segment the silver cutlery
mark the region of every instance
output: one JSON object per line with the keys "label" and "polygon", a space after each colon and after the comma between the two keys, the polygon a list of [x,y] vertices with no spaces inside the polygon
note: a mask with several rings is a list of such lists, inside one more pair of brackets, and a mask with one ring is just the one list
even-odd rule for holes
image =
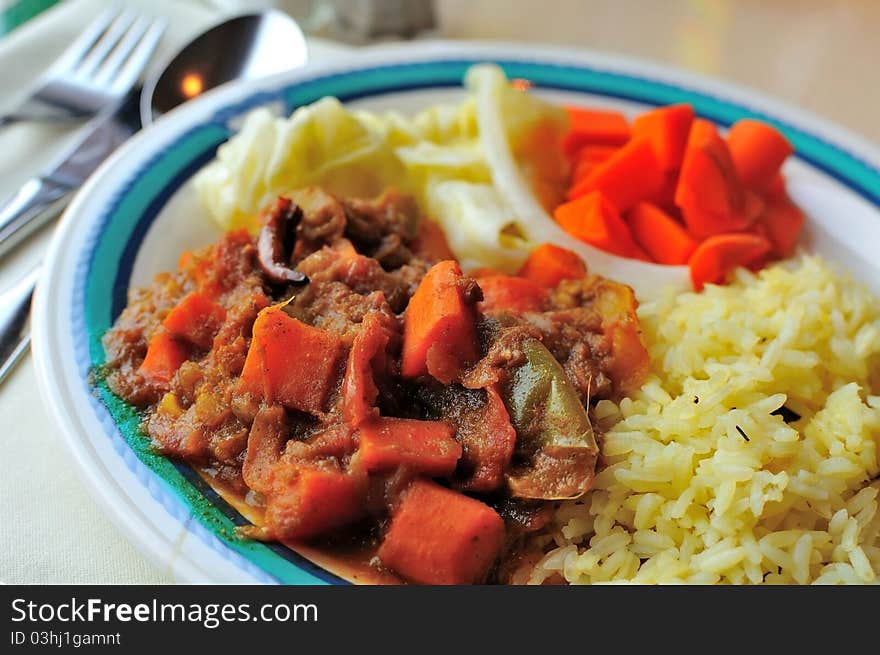
{"label": "silver cutlery", "polygon": [[8,251],[57,214],[58,205],[63,203],[74,190],[78,188],[108,155],[136,130],[117,117],[118,107],[112,107],[91,120],[81,131],[74,143],[41,173],[27,181],[12,198],[0,207],[0,262]]}
{"label": "silver cutlery", "polygon": [[61,121],[88,117],[122,101],[142,72],[164,30],[164,21],[149,18],[127,11],[106,11],[86,29],[36,83],[30,95],[18,106],[0,117],[0,126],[20,121]]}
{"label": "silver cutlery", "polygon": [[12,286],[0,294],[0,347],[0,384],[5,379],[28,349],[30,344],[30,332],[27,325],[32,293],[40,272],[41,267],[37,266]]}
{"label": "silver cutlery", "polygon": [[[307,58],[305,41],[298,24],[287,15],[275,10],[264,11],[233,17],[200,34],[168,61],[157,75],[149,79],[140,94],[141,122],[134,117],[134,111],[108,111],[93,119],[76,143],[42,175],[29,182],[5,208],[0,208],[0,256],[29,233],[52,217],[67,201],[72,193],[119,143],[163,112],[227,81],[259,77],[303,65]],[[0,384],[28,350],[30,341],[27,319],[32,294],[39,272],[39,267],[0,295]],[[196,71],[200,76],[200,88],[196,94],[179,93],[187,76]],[[122,105],[129,106],[136,100],[131,93]]]}

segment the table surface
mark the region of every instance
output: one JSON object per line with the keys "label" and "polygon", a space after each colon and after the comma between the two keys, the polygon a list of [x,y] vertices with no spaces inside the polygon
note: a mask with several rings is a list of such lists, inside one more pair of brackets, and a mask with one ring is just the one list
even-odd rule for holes
{"label": "table surface", "polygon": [[[505,1],[501,0],[436,0],[437,37],[539,42],[582,47],[644,58],[746,85],[829,118],[876,143],[880,141],[880,86],[876,69],[880,59],[880,2],[871,0],[591,0]],[[167,572],[156,569],[125,541],[91,498],[66,455],[39,397],[32,361],[28,357],[0,390],[0,559],[0,583],[160,583],[173,581]],[[68,0],[46,11],[0,40],[0,106],[19,93],[77,32],[85,17],[98,10],[100,0]],[[0,132],[0,151],[19,155],[0,159],[0,198],[31,176],[70,134],[65,129],[23,125]],[[130,4],[173,12],[176,17],[162,47],[168,52],[222,12],[253,3],[218,0],[187,1],[129,0]],[[0,289],[12,282],[36,261],[49,235],[48,229],[0,265]],[[319,44],[313,51],[317,58],[340,56],[341,49]],[[309,2],[291,0],[278,3],[299,17]],[[11,60],[27,65],[6,66]]]}

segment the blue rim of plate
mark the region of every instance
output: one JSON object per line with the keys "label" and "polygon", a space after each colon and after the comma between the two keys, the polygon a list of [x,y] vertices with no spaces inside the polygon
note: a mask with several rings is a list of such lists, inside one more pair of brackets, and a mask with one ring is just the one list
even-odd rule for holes
{"label": "blue rim of plate", "polygon": [[[73,283],[72,319],[76,364],[106,437],[150,494],[205,545],[259,581],[289,584],[346,584],[345,580],[327,571],[284,546],[239,540],[233,529],[248,522],[187,467],[153,453],[139,429],[139,414],[110,392],[104,383],[98,383],[98,398],[93,395],[91,372],[106,362],[100,339],[124,306],[135,257],[146,233],[169,198],[203,165],[212,159],[218,146],[230,137],[229,121],[257,106],[281,102],[288,111],[330,95],[344,102],[391,93],[461,86],[467,68],[486,59],[463,59],[393,64],[324,75],[281,87],[275,91],[254,93],[240,102],[218,110],[209,120],[191,129],[165,147],[126,181],[102,216],[93,225],[80,256]],[[769,115],[705,92],[647,78],[588,66],[503,59],[494,59],[510,77],[529,79],[536,88],[591,94],[656,106],[682,102],[692,103],[698,115],[725,126],[745,117],[759,118],[778,126],[794,145],[797,156],[880,208],[880,171],[862,159],[823,138]]]}

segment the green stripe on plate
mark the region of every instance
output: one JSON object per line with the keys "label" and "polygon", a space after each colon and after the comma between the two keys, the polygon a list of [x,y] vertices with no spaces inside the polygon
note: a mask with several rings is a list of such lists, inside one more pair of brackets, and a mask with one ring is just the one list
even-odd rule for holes
{"label": "green stripe on plate", "polygon": [[7,34],[31,19],[58,3],[59,0],[19,0],[0,12],[0,36]]}

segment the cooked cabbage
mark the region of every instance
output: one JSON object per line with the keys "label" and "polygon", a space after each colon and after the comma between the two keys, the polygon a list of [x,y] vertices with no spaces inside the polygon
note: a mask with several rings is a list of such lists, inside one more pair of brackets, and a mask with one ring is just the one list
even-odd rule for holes
{"label": "cooked cabbage", "polygon": [[487,64],[472,67],[466,77],[467,97],[459,104],[437,104],[409,118],[395,112],[348,111],[335,98],[326,98],[297,110],[288,118],[277,118],[263,108],[248,114],[240,132],[218,149],[217,157],[197,174],[194,183],[204,206],[223,229],[243,226],[256,229],[258,212],[280,194],[308,185],[320,185],[339,195],[372,196],[390,185],[415,195],[425,213],[443,225],[450,245],[465,265],[491,266],[512,273],[535,245],[549,241],[578,252],[593,271],[621,281],[648,295],[668,284],[686,285],[686,269],[653,265],[610,255],[570,237],[547,213],[562,200],[568,169],[558,143],[567,128],[567,116],[560,108],[514,88],[499,67]]}

